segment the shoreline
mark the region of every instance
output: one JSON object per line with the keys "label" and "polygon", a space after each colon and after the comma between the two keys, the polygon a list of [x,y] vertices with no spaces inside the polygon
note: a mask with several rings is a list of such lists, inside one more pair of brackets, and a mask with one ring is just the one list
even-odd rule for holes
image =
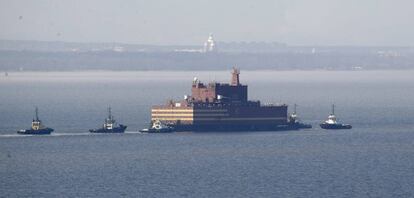
{"label": "shoreline", "polygon": [[[156,70],[146,71],[123,71],[101,70],[83,70],[79,71],[30,71],[8,72],[7,76],[1,74],[0,79],[1,83],[26,82],[68,82],[72,83],[79,82],[106,82],[117,81],[158,82],[167,81],[165,82],[178,81],[187,82],[196,77],[202,80],[203,82],[228,81],[228,76],[229,70],[209,71],[160,71]],[[348,71],[316,70],[307,71],[299,70],[286,71],[268,70],[240,70],[243,77],[243,83],[248,83],[253,85],[252,82],[269,82],[292,83],[311,83],[318,82],[335,83],[339,82],[384,83],[410,82],[414,74],[414,70],[370,70]]]}

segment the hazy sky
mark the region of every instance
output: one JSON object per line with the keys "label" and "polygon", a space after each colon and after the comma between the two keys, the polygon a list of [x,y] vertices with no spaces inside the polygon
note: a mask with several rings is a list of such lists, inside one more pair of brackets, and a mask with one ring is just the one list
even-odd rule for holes
{"label": "hazy sky", "polygon": [[251,0],[0,0],[0,39],[90,42],[117,42],[139,44],[202,44],[206,39],[209,33],[213,33],[217,41],[269,41],[284,42],[290,45],[408,45],[414,45],[414,0],[259,0],[255,1]]}

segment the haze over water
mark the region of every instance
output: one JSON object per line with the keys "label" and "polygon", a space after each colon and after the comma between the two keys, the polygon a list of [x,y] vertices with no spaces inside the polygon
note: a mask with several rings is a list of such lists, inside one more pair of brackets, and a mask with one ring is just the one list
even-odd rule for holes
{"label": "haze over water", "polygon": [[[287,132],[201,133],[141,134],[134,132],[148,125],[151,105],[162,104],[169,99],[182,99],[184,94],[189,94],[192,79],[195,75],[203,82],[215,81],[227,83],[230,79],[230,71],[204,72],[126,72],[11,72],[8,77],[0,77],[0,163],[0,193],[6,197],[117,197],[121,196],[136,197],[343,197],[413,197],[414,193],[411,186],[414,181],[414,125],[412,119],[414,115],[414,71],[241,71],[241,83],[249,85],[249,98],[267,103],[298,104],[298,112],[303,121],[313,125],[314,129]],[[111,105],[115,117],[120,123],[128,125],[127,134],[90,135],[87,129],[100,127],[107,113],[106,108]],[[17,130],[30,127],[35,105],[39,107],[40,117],[46,125],[55,129],[52,136],[15,136]],[[354,125],[352,130],[336,131],[321,130],[317,124],[328,117],[331,103],[337,104],[336,114],[340,121]]]}
{"label": "haze over water", "polygon": [[[46,0],[35,1],[15,0],[0,0],[0,197],[235,197],[414,197],[414,50],[413,1],[403,0],[338,0],[265,0],[261,2],[233,0],[188,1],[132,0],[119,1],[83,0],[62,1]],[[198,133],[188,132],[164,134],[146,134],[136,132],[149,125],[151,105],[165,104],[169,99],[180,100],[190,92],[192,79],[197,76],[204,84],[212,81],[230,82],[230,71],[212,71],[229,69],[234,65],[241,69],[241,84],[249,84],[249,100],[261,100],[262,104],[288,104],[291,113],[293,104],[298,104],[298,113],[303,122],[313,124],[313,129],[293,131],[266,132]],[[102,127],[109,105],[117,122],[128,126],[126,134],[90,134],[89,129]],[[24,136],[15,134],[17,130],[29,128],[34,114],[35,107],[39,107],[39,116],[45,125],[56,130],[49,136]],[[329,115],[332,103],[336,104],[336,115],[339,121],[354,126],[351,130],[326,131],[317,126]]]}

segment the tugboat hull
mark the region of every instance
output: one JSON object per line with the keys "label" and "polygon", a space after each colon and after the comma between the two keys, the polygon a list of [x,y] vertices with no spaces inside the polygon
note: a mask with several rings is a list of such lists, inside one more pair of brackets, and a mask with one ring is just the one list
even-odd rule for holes
{"label": "tugboat hull", "polygon": [[140,132],[147,133],[171,133],[175,131],[173,128],[167,128],[159,129],[150,128],[146,129],[142,129],[138,131]]}
{"label": "tugboat hull", "polygon": [[352,129],[352,126],[347,124],[320,124],[320,127],[323,129]]}
{"label": "tugboat hull", "polygon": [[17,131],[18,134],[25,135],[47,135],[52,134],[50,133],[54,131],[54,129],[48,128],[44,128],[46,129],[32,130],[34,129],[21,130]]}
{"label": "tugboat hull", "polygon": [[103,128],[97,129],[90,129],[89,131],[92,133],[124,133],[127,127],[128,126],[122,125],[118,126],[120,127],[115,127],[112,129],[107,129]]}

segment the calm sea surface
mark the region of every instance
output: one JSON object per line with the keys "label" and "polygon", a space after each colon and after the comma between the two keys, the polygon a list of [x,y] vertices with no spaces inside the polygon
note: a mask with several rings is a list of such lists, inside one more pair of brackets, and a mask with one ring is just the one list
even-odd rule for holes
{"label": "calm sea surface", "polygon": [[[230,80],[230,71],[204,72],[90,72],[19,72],[0,77],[0,197],[414,197],[414,71],[305,71],[241,71],[241,82],[249,85],[249,98],[267,103],[298,104],[298,112],[304,122],[313,124],[314,129],[288,132],[263,132],[140,134],[137,130],[148,126],[151,105],[162,104],[169,99],[181,100],[184,94],[190,94],[191,81],[196,75],[202,82]],[[106,115],[108,106],[112,107],[114,116],[119,122],[128,126],[126,134],[89,134],[87,129],[100,127]],[[35,106],[39,107],[39,115],[46,125],[55,129],[54,134],[47,136],[16,136],[16,130],[30,128]],[[322,130],[316,125],[328,116],[332,102],[337,105],[336,113],[339,120],[353,125],[353,130],[330,131]]]}

